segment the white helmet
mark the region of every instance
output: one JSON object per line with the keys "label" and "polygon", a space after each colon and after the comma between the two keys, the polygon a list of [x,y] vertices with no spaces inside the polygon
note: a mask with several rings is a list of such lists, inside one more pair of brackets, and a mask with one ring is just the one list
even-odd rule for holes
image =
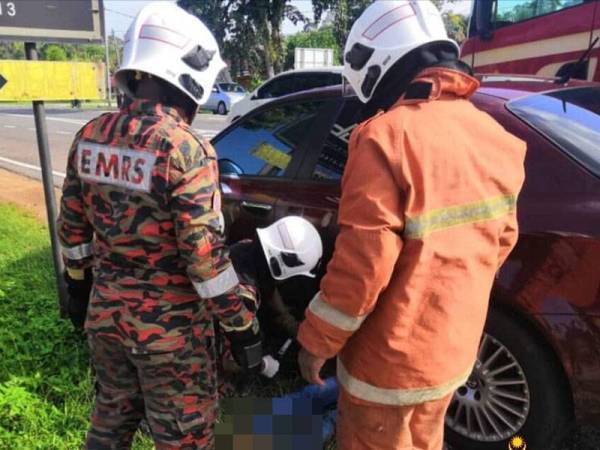
{"label": "white helmet", "polygon": [[315,274],[311,272],[316,268],[321,259],[323,251],[321,238],[315,227],[305,219],[295,216],[289,216],[281,219],[266,228],[257,229],[257,234],[270,269],[271,275],[277,280],[283,280],[298,275],[302,275],[314,278]]}
{"label": "white helmet", "polygon": [[362,102],[368,102],[385,73],[399,60],[409,52],[427,43],[442,42],[450,44],[459,54],[459,45],[454,41],[449,39],[440,13],[436,7],[428,0],[378,0],[368,7],[353,25],[345,46],[343,75],[350,84]]}
{"label": "white helmet", "polygon": [[158,77],[176,87],[192,99],[196,104],[201,105],[207,101],[217,76],[226,65],[221,58],[216,40],[207,27],[196,17],[188,13],[173,3],[154,2],[144,7],[133,21],[124,37],[125,42],[122,63],[115,76],[120,88],[130,96],[135,97],[129,89],[127,71],[139,71]]}

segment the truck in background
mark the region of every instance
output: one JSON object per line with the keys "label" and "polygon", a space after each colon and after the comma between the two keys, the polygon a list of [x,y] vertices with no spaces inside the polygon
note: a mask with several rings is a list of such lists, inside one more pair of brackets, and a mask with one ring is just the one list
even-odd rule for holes
{"label": "truck in background", "polygon": [[476,72],[485,73],[523,74],[553,77],[563,77],[567,75],[581,79],[600,81],[600,47],[597,43],[581,64],[576,64],[600,34],[600,0],[474,0],[468,33],[468,39],[462,44],[461,59],[473,66]]}
{"label": "truck in background", "polygon": [[299,48],[295,48],[294,61],[294,69],[309,69],[326,67],[330,67],[334,65],[334,56],[333,49],[327,48]]}

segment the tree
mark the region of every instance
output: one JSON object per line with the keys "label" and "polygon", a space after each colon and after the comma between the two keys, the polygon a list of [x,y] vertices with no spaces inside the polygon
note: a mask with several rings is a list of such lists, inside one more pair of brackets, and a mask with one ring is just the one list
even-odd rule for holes
{"label": "tree", "polygon": [[[251,68],[270,78],[283,68],[283,39],[281,28],[284,18],[288,19],[295,23],[308,21],[297,8],[290,4],[290,0],[178,0],[179,5],[193,14],[197,15],[211,30],[224,52],[224,57],[230,60],[230,65],[239,71],[247,70]],[[255,67],[255,63],[260,63],[259,67]]]}
{"label": "tree", "polygon": [[54,44],[50,44],[43,47],[41,54],[42,59],[52,61],[67,61],[67,54],[64,48],[58,45]]}
{"label": "tree", "polygon": [[340,51],[335,36],[333,26],[326,26],[315,30],[300,32],[296,33],[285,38],[285,53],[284,68],[285,70],[292,69],[294,64],[295,48],[332,48],[334,51],[334,60],[339,60],[339,55]]}
{"label": "tree", "polygon": [[[330,11],[333,15],[333,21],[334,33],[337,43],[338,48],[343,51],[351,26],[372,2],[371,0],[313,0],[313,6],[315,15],[315,19],[318,23],[325,11]],[[443,12],[442,15],[450,37],[460,42],[465,39],[467,23],[466,18],[449,12]],[[446,4],[455,2],[457,0],[432,0],[436,7],[441,11]]]}
{"label": "tree", "polygon": [[24,48],[24,44],[19,42],[0,42],[0,59],[24,59],[25,57]]}
{"label": "tree", "polygon": [[200,18],[203,22],[211,31],[215,37],[220,48],[223,48],[225,39],[227,32],[231,27],[231,17],[236,0],[177,0],[178,5],[192,14]]}
{"label": "tree", "polygon": [[460,44],[466,39],[468,23],[467,18],[461,15],[456,14],[449,12],[445,12],[443,15],[444,23],[449,36],[449,37],[453,39]]}
{"label": "tree", "polygon": [[319,22],[324,12],[329,10],[333,15],[333,32],[337,43],[338,51],[338,61],[343,62],[341,57],[351,26],[362,13],[372,2],[371,0],[313,0],[313,5],[315,21]]}

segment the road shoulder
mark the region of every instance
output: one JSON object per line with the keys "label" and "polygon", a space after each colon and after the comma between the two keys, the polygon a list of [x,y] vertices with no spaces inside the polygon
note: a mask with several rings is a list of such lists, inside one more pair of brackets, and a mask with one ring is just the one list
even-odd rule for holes
{"label": "road shoulder", "polygon": [[[29,212],[45,223],[47,222],[45,203],[42,182],[29,178],[4,169],[0,169],[0,203],[10,203],[15,204]],[[60,190],[55,188],[56,200],[60,199]]]}

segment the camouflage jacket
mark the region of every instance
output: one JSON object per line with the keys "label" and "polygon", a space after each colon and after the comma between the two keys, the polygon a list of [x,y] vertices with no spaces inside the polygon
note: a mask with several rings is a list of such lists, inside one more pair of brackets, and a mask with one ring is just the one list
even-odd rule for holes
{"label": "camouflage jacket", "polygon": [[253,318],[237,294],[239,283],[224,243],[217,161],[216,154],[209,142],[197,138],[175,109],[137,100],[120,112],[104,114],[88,123],[79,131],[70,150],[58,224],[59,235],[67,268],[72,274],[93,264],[95,279],[86,325],[88,331],[114,335],[132,346],[163,350],[181,345],[195,320],[204,322],[213,314],[225,327],[246,328]]}

